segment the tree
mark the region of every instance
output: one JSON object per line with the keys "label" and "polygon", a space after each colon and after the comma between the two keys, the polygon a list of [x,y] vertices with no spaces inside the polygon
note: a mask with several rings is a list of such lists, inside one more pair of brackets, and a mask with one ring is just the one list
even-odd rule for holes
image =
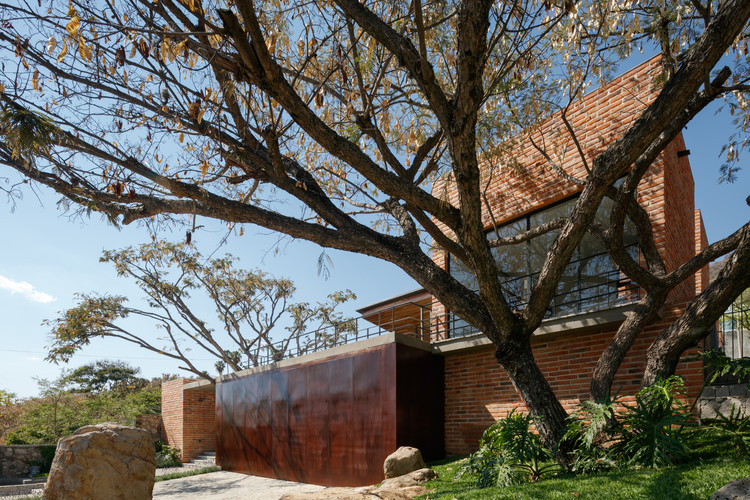
{"label": "tree", "polygon": [[0,389],[0,443],[4,443],[7,433],[15,428],[17,424],[19,412],[15,393]]}
{"label": "tree", "polygon": [[[262,227],[331,248],[361,253],[394,263],[433,294],[442,304],[493,340],[497,357],[537,422],[536,426],[547,446],[560,438],[567,415],[534,361],[529,339],[542,320],[565,269],[582,238],[590,231],[602,240],[619,267],[647,293],[602,355],[592,379],[592,398],[607,392],[618,365],[650,316],[674,287],[712,259],[736,249],[723,274],[692,303],[683,317],[663,333],[649,351],[646,382],[671,372],[679,356],[750,282],[750,224],[669,271],[655,248],[651,224],[632,194],[658,154],[683,127],[711,102],[725,98],[738,120],[738,135],[729,139],[724,177],[733,181],[747,117],[747,25],[750,3],[745,0],[617,3],[594,0],[410,2],[340,0],[305,2],[182,0],[71,0],[67,9],[63,4],[2,6],[3,30],[0,34],[5,70],[0,161],[27,178],[55,189],[71,204],[107,215],[114,225],[191,215]],[[561,117],[591,84],[604,81],[622,58],[640,48],[662,54],[663,82],[659,95],[618,137],[602,138],[603,147],[590,154],[577,149],[589,173],[576,181],[581,193],[569,216],[513,236],[516,242],[544,232],[555,236],[526,303],[512,307],[499,276],[483,214],[487,175],[502,175],[501,165],[513,165],[514,142],[524,141],[556,110]],[[448,252],[474,273],[476,290],[461,283],[431,259],[432,248]],[[643,250],[643,263],[623,250],[622,235],[626,218],[635,221]],[[432,190],[437,181],[454,183],[458,198],[453,203]],[[595,225],[596,212],[605,197],[615,201],[609,220]],[[539,144],[554,168],[554,144]],[[726,52],[733,67],[719,67]]]}
{"label": "tree", "polygon": [[[59,317],[46,323],[52,328],[51,344],[47,359],[54,362],[67,362],[75,353],[97,337],[117,338],[184,363],[183,368],[212,382],[214,378],[196,366],[194,347],[216,358],[222,363],[220,373],[225,365],[236,371],[260,364],[264,357],[277,360],[288,354],[298,355],[325,346],[337,345],[351,329],[351,323],[335,309],[355,296],[349,291],[334,292],[322,303],[293,302],[295,287],[291,280],[274,278],[259,270],[249,271],[234,268],[235,259],[231,256],[206,260],[190,245],[155,242],[119,251],[104,251],[101,261],[113,263],[119,275],[133,279],[144,293],[150,307],[143,309],[128,306],[126,297],[89,294],[80,294],[77,306],[62,312]],[[111,384],[107,389],[113,390],[116,384],[132,380],[136,373],[117,363],[101,363],[86,365],[70,375],[85,391],[101,389],[102,385]],[[221,329],[217,332],[204,320],[192,299],[192,294],[201,294],[214,306]],[[140,317],[155,322],[156,329],[166,334],[162,339],[143,332],[143,325],[126,322],[131,317]],[[278,333],[286,320],[285,335],[280,339]]]}
{"label": "tree", "polygon": [[70,387],[72,391],[84,393],[120,390],[124,392],[145,385],[148,381],[139,377],[140,368],[133,367],[122,361],[102,360],[87,364],[73,370],[65,376],[65,381]]}
{"label": "tree", "polygon": [[[55,380],[36,379],[39,390],[39,397],[9,400],[8,405],[11,411],[5,414],[5,402],[0,401],[0,417],[7,415],[7,419],[0,418],[0,439],[7,440],[8,444],[47,444],[56,442],[60,437],[69,435],[82,426],[106,422],[116,422],[126,425],[135,425],[136,416],[161,413],[161,381],[175,379],[175,375],[166,375],[149,380],[133,377],[130,382],[138,382],[125,388],[121,383],[123,379],[118,376],[113,388],[108,388],[105,383],[96,391],[88,390],[89,373],[98,369],[100,372],[137,374],[139,369],[124,363],[101,360],[73,371],[63,370]],[[80,382],[82,372],[84,382]]]}

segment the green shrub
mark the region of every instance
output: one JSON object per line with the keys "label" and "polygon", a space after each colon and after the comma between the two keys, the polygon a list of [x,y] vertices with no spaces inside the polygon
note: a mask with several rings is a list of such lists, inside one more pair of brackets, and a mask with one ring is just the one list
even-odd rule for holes
{"label": "green shrub", "polygon": [[180,455],[180,450],[177,448],[168,446],[160,441],[155,442],[156,464],[157,468],[181,467],[182,463]]}
{"label": "green shrub", "polygon": [[721,434],[730,441],[734,449],[735,458],[747,457],[750,456],[750,417],[744,414],[742,410],[736,408],[734,403],[730,410],[729,417],[717,412],[716,420],[710,425],[720,431]]}
{"label": "green shrub", "polygon": [[635,406],[626,406],[626,411],[622,418],[622,424],[624,445],[622,449],[624,456],[630,463],[654,468],[671,465],[687,455],[688,449],[686,443],[687,436],[681,432],[683,427],[691,422],[691,416],[686,405],[676,396],[684,394],[684,382],[679,376],[672,376],[665,380],[660,380],[650,386],[643,388],[635,397]]}
{"label": "green shrub", "polygon": [[590,473],[610,469],[617,466],[617,451],[618,439],[621,435],[617,418],[617,407],[620,398],[616,397],[599,402],[585,401],[579,403],[578,409],[569,416],[567,430],[562,440],[572,442],[572,463],[568,466],[572,472],[581,473]]}
{"label": "green shrub", "polygon": [[483,433],[478,451],[470,456],[463,473],[471,474],[476,477],[477,486],[484,488],[490,486],[504,486],[524,481],[535,482],[545,475],[560,470],[559,465],[546,463],[552,458],[552,453],[543,446],[537,434],[533,433],[530,428],[533,418],[529,415],[521,415],[514,408],[507,417],[494,423]]}
{"label": "green shrub", "polygon": [[40,452],[42,456],[42,461],[40,473],[44,474],[49,472],[55,455],[56,449],[56,445],[41,445],[40,448]]}

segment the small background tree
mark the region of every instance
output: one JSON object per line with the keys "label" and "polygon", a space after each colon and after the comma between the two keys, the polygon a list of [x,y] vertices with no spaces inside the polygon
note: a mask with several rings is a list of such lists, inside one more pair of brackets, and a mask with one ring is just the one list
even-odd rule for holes
{"label": "small background tree", "polygon": [[[338,344],[354,327],[351,321],[336,311],[340,305],[355,297],[349,290],[336,292],[328,296],[327,301],[314,304],[292,301],[295,289],[292,280],[275,278],[259,270],[249,271],[238,269],[234,266],[236,259],[228,255],[221,258],[203,259],[198,251],[186,243],[156,242],[118,251],[105,251],[101,260],[113,264],[119,275],[133,279],[144,293],[149,307],[142,309],[128,306],[126,297],[94,294],[80,294],[77,306],[62,312],[58,318],[47,322],[51,327],[53,336],[47,359],[54,362],[66,362],[95,337],[118,338],[184,363],[182,368],[210,381],[214,378],[196,365],[196,352],[207,353],[223,364],[214,363],[214,368],[221,373],[227,367],[234,371],[281,359],[290,354],[297,355]],[[202,307],[206,302],[214,305],[218,328],[210,327]],[[154,333],[144,332],[143,324],[134,325],[125,320],[136,317],[154,321]],[[96,374],[81,374],[82,381],[96,383]],[[120,369],[106,376],[126,376]]]}

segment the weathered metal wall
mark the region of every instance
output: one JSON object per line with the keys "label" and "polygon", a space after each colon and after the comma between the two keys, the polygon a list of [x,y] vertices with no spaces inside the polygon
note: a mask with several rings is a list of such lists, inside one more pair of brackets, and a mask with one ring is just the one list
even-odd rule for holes
{"label": "weathered metal wall", "polygon": [[257,373],[219,383],[216,389],[217,441],[217,462],[225,470],[331,486],[353,486],[377,483],[383,479],[383,460],[400,445],[419,446],[427,460],[443,457],[443,359],[426,352],[395,342],[363,351],[310,363]]}

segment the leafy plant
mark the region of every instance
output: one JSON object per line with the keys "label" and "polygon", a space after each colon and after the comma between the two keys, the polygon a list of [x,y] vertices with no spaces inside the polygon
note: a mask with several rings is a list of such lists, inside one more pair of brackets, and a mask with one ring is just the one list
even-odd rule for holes
{"label": "leafy plant", "polygon": [[622,418],[624,440],[623,453],[630,463],[654,468],[671,465],[687,454],[686,438],[680,431],[682,427],[690,423],[691,415],[678,395],[684,395],[684,382],[679,376],[672,376],[640,390],[635,397],[635,406],[624,405],[627,410]]}
{"label": "leafy plant", "polygon": [[175,447],[171,447],[159,441],[155,442],[156,462],[157,468],[178,467],[182,467],[182,462],[180,454],[180,449]]}
{"label": "leafy plant", "polygon": [[50,471],[51,467],[56,451],[56,445],[43,445],[39,447],[42,458],[41,468],[40,473],[47,473]]}
{"label": "leafy plant", "polygon": [[514,408],[507,417],[494,423],[483,433],[478,451],[471,455],[464,472],[476,476],[478,487],[503,486],[525,481],[535,482],[547,474],[558,471],[560,467],[554,463],[545,463],[552,459],[552,453],[542,445],[538,435],[531,431],[532,416],[519,413]]}
{"label": "leafy plant", "polygon": [[573,442],[573,461],[569,468],[574,472],[589,473],[613,468],[617,466],[616,447],[621,437],[617,418],[618,412],[619,397],[617,396],[599,402],[589,401],[583,401],[578,405],[578,409],[571,414],[568,420],[568,427],[563,439]]}
{"label": "leafy plant", "polygon": [[737,458],[750,456],[750,417],[745,414],[741,408],[737,408],[733,403],[728,417],[719,412],[715,415],[717,419],[713,426],[720,430],[722,434],[726,436],[733,445],[735,452],[735,457]]}
{"label": "leafy plant", "polygon": [[750,358],[739,358],[735,359],[729,358],[724,352],[713,349],[697,353],[697,357],[703,360],[704,368],[707,372],[706,380],[704,387],[712,383],[722,376],[730,375],[738,378],[738,380],[750,383]]}

